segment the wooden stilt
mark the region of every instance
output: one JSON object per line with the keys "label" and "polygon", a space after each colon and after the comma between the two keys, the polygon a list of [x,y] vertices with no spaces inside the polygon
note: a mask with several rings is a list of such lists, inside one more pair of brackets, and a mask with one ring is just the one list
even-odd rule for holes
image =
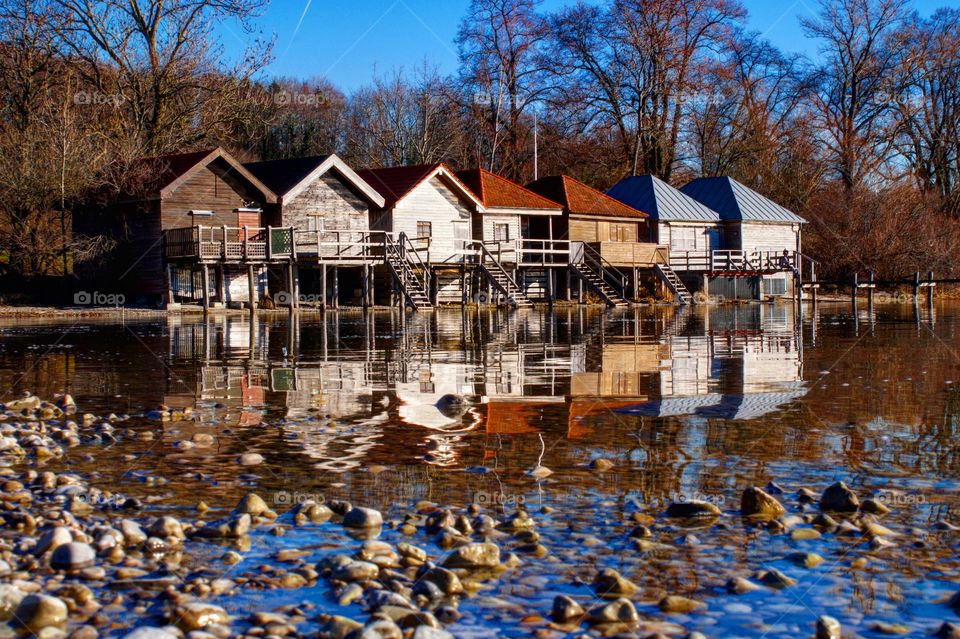
{"label": "wooden stilt", "polygon": [[202,300],[203,308],[205,315],[209,310],[210,305],[209,292],[209,269],[208,265],[204,264],[201,271],[202,277]]}
{"label": "wooden stilt", "polygon": [[460,280],[461,298],[461,302],[464,307],[467,305],[469,297],[468,294],[468,287],[466,273],[466,267],[464,263],[461,263],[460,268]]}
{"label": "wooden stilt", "polygon": [[174,293],[173,276],[173,272],[172,265],[168,263],[166,266],[166,290],[167,304],[173,304],[175,295]]}
{"label": "wooden stilt", "polygon": [[369,265],[364,264],[362,268],[361,293],[362,301],[362,306],[366,309],[369,305]]}
{"label": "wooden stilt", "polygon": [[249,264],[247,274],[248,278],[248,307],[251,312],[255,312],[257,307],[257,292],[255,283],[254,268],[253,264]]}
{"label": "wooden stilt", "polygon": [[323,310],[326,310],[328,304],[327,289],[327,267],[326,263],[322,263],[320,269],[320,288],[321,306]]}
{"label": "wooden stilt", "polygon": [[226,307],[227,301],[226,267],[221,265],[218,269],[218,302],[224,307]]}
{"label": "wooden stilt", "polygon": [[339,308],[339,268],[334,265],[333,272],[333,291],[332,308],[336,309]]}

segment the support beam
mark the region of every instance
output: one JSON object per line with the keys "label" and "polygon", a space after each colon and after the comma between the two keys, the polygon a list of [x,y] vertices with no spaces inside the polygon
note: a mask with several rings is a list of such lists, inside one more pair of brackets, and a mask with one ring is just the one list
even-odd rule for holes
{"label": "support beam", "polygon": [[205,315],[209,310],[210,305],[209,292],[209,268],[207,264],[203,264],[201,273],[202,287],[202,302],[203,308]]}
{"label": "support beam", "polygon": [[248,264],[248,270],[247,274],[248,278],[248,307],[251,312],[255,312],[257,307],[257,290],[255,281],[254,268],[253,264]]}
{"label": "support beam", "polygon": [[321,309],[326,310],[328,304],[327,289],[327,267],[326,263],[321,263],[320,270],[320,283]]}
{"label": "support beam", "polygon": [[336,309],[339,308],[339,269],[336,265],[333,268],[333,291],[332,308]]}

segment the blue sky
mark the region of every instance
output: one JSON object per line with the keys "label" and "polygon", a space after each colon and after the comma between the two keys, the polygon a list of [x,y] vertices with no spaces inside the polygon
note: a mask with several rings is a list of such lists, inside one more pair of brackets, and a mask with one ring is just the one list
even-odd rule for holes
{"label": "blue sky", "polygon": [[[470,0],[349,0],[345,2],[331,2],[323,0],[273,0],[265,15],[255,25],[267,35],[276,34],[275,59],[266,72],[272,76],[289,76],[305,79],[324,76],[346,92],[368,82],[374,73],[385,73],[401,67],[409,69],[426,61],[438,67],[441,73],[453,72],[457,66],[455,39],[458,26]],[[805,39],[799,25],[800,17],[811,14],[817,0],[742,0],[749,11],[749,28],[760,32],[785,51],[815,55],[816,45]],[[224,24],[221,35],[228,54],[235,54],[243,48],[240,32]],[[913,6],[925,16],[941,6],[960,6],[960,0],[913,0]],[[545,0],[542,6],[548,11],[563,6],[564,0]]]}

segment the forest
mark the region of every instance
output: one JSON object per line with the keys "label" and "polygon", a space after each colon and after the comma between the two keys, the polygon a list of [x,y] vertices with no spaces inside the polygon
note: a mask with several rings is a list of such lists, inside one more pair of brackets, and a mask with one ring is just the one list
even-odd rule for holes
{"label": "forest", "polygon": [[[595,3],[571,2],[556,12],[545,11],[536,0],[471,0],[457,33],[458,70],[445,76],[430,62],[375,74],[358,89],[346,93],[322,77],[290,78],[269,75],[275,39],[258,31],[267,0],[4,0],[0,14],[0,276],[22,278],[65,274],[78,262],[95,261],[111,248],[106,238],[70,233],[72,219],[122,193],[132,193],[148,176],[136,175],[134,158],[221,146],[245,161],[337,153],[355,168],[445,162],[456,168],[482,167],[524,184],[537,175],[566,173],[603,190],[629,174],[654,174],[678,187],[696,176],[729,175],[805,217],[804,252],[819,262],[824,279],[873,270],[882,279],[931,270],[943,275],[960,273],[955,260],[960,238],[960,9],[945,8],[920,16],[907,0],[821,0],[814,15],[796,25],[818,48],[815,59],[786,53],[746,27],[746,10],[738,0],[604,0]],[[247,45],[240,56],[226,56],[216,26],[224,21],[240,25]]]}

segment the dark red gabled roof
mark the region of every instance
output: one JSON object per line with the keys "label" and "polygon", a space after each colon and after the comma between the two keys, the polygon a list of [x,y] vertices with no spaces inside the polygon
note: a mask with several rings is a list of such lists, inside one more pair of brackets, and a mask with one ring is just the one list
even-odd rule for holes
{"label": "dark red gabled roof", "polygon": [[408,166],[358,170],[357,174],[385,198],[385,207],[389,208],[394,205],[435,172],[443,164],[436,163]]}
{"label": "dark red gabled roof", "polygon": [[650,216],[646,213],[635,209],[569,176],[563,175],[543,177],[527,185],[528,189],[563,205],[567,213],[577,215],[586,215],[644,219]]}
{"label": "dark red gabled roof", "polygon": [[520,209],[555,210],[562,210],[563,206],[503,177],[479,168],[456,172],[456,176],[473,192],[485,207]]}
{"label": "dark red gabled roof", "polygon": [[145,179],[144,187],[147,193],[155,195],[185,174],[217,149],[209,148],[203,150],[188,152],[173,153],[141,158],[134,161],[133,169],[139,175],[143,175]]}

